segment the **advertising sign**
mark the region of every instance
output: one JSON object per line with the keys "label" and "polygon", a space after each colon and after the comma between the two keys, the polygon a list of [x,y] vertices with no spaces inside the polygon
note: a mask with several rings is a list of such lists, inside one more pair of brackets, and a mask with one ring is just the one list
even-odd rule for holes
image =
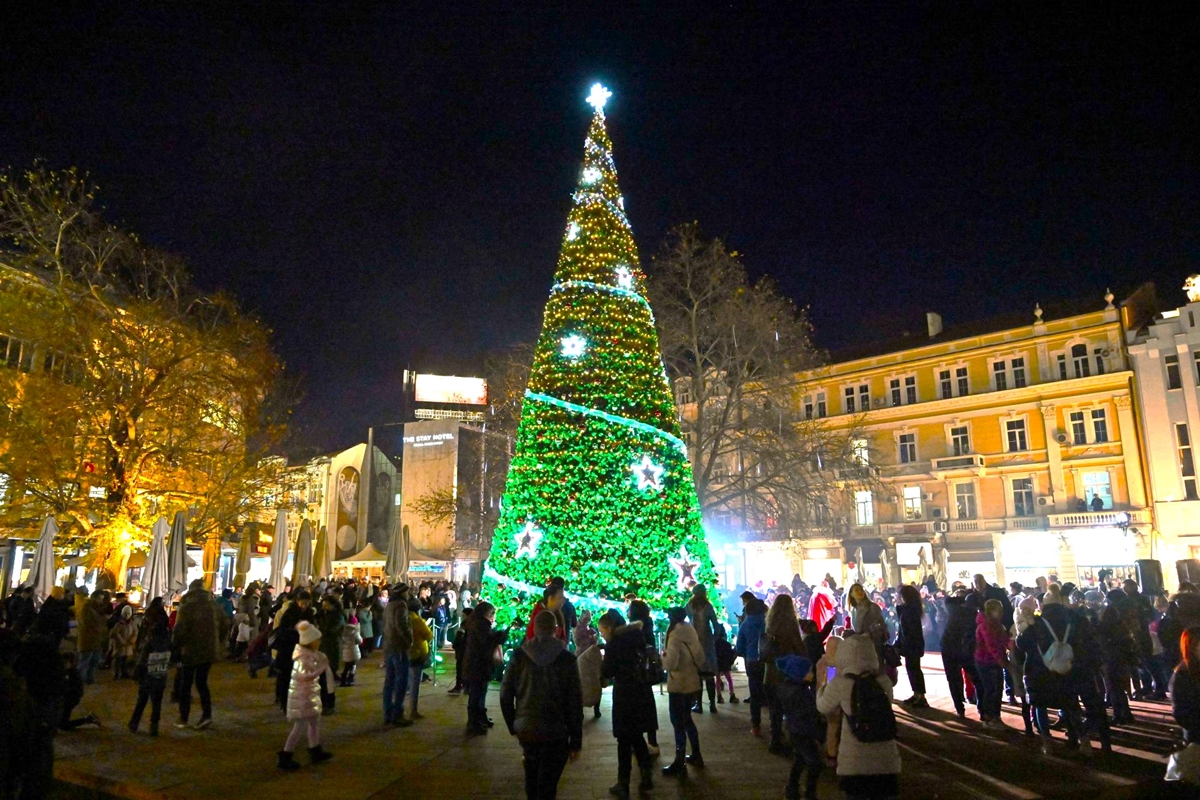
{"label": "advertising sign", "polygon": [[419,403],[442,403],[476,405],[487,405],[487,383],[485,379],[469,377],[447,376],[417,373],[415,380],[415,401]]}

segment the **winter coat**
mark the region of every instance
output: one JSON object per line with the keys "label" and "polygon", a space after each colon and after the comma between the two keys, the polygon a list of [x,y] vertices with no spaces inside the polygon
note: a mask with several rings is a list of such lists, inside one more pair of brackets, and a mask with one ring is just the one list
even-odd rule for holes
{"label": "winter coat", "polygon": [[43,603],[34,624],[34,628],[39,634],[51,636],[56,642],[60,642],[69,634],[72,611],[66,600],[62,600],[50,595]]}
{"label": "winter coat", "polygon": [[218,660],[219,647],[219,617],[222,611],[216,606],[212,593],[202,588],[191,590],[184,594],[179,605],[173,635],[173,640],[184,666],[194,666],[213,663]]}
{"label": "winter coat", "polygon": [[1011,627],[1014,621],[1014,607],[1007,593],[999,587],[989,585],[981,599],[976,591],[975,595],[978,600],[980,609],[982,609],[987,600],[994,599],[998,600],[1002,606],[1002,621],[1006,630]]}
{"label": "winter coat", "polygon": [[784,677],[775,664],[775,660],[781,657],[789,655],[806,655],[806,649],[798,627],[793,629],[789,626],[783,635],[778,636],[767,633],[764,637],[759,648],[759,660],[766,663],[764,683],[767,686],[774,686],[783,682]]}
{"label": "winter coat", "polygon": [[1192,743],[1200,742],[1200,681],[1195,678],[1188,669],[1181,664],[1173,673],[1170,684],[1170,695],[1173,713],[1176,721],[1183,729],[1185,741]]}
{"label": "winter coat", "polygon": [[[535,621],[538,615],[543,611],[549,610],[543,601],[539,600],[535,605],[531,614],[528,619],[525,635],[525,640],[529,641],[533,639],[535,635]],[[553,612],[557,622],[554,637],[566,643],[567,640],[567,630],[562,607],[560,606],[557,613]]]}
{"label": "winter coat", "polygon": [[276,616],[276,627],[278,632],[273,635],[273,647],[280,662],[289,661],[294,648],[298,645],[299,637],[295,627],[302,621],[307,621],[315,624],[315,613],[311,607],[304,609],[293,603]]}
{"label": "winter coat", "polygon": [[1200,594],[1190,593],[1180,593],[1173,597],[1160,623],[1159,635],[1168,663],[1172,667],[1181,661],[1180,639],[1184,630],[1192,625],[1200,625]]}
{"label": "winter coat", "polygon": [[469,682],[490,681],[494,669],[493,654],[496,647],[504,644],[508,637],[508,630],[497,631],[493,629],[493,623],[484,617],[473,614],[469,620],[463,671],[463,679]]}
{"label": "winter coat", "polygon": [[340,666],[341,648],[341,635],[345,623],[340,608],[322,609],[317,616],[316,623],[322,634],[319,649],[328,659],[331,669],[336,672]]}
{"label": "winter coat", "polygon": [[1104,666],[1112,680],[1118,683],[1129,680],[1132,669],[1139,664],[1139,649],[1133,635],[1121,621],[1103,621],[1095,628],[1101,644]]}
{"label": "winter coat", "polygon": [[614,737],[633,736],[657,730],[657,714],[652,687],[642,682],[638,673],[638,666],[641,662],[645,647],[645,640],[640,622],[635,622],[618,627],[607,644],[602,666],[602,676],[613,684],[612,729]]}
{"label": "winter coat", "polygon": [[116,623],[112,629],[110,638],[113,656],[117,657],[132,658],[135,654],[139,620],[135,616],[128,619],[122,619]]}
{"label": "winter coat", "polygon": [[170,634],[165,626],[159,625],[150,630],[143,630],[141,638],[145,640],[140,644],[137,662],[134,671],[134,677],[144,684],[165,683],[168,675],[172,648]]}
{"label": "winter coat", "polygon": [[581,620],[573,629],[573,640],[577,656],[592,646],[598,643],[597,633],[595,628]]}
{"label": "winter coat", "polygon": [[410,622],[412,633],[412,645],[409,652],[409,660],[411,665],[415,666],[424,665],[428,661],[430,653],[430,643],[433,638],[432,631],[424,620],[415,612],[410,612]]}
{"label": "winter coat", "polygon": [[[1017,650],[1023,661],[1025,685],[1030,706],[1059,709],[1073,706],[1078,696],[1078,681],[1085,679],[1080,664],[1084,655],[1080,650],[1080,633],[1078,624],[1065,607],[1058,605],[1046,606],[1037,623],[1024,630],[1017,641]],[[1040,655],[1050,647],[1054,640],[1047,625],[1051,627],[1059,639],[1071,644],[1074,654],[1072,673],[1064,675],[1049,671]],[[1065,639],[1069,625],[1071,629],[1070,637]]]}
{"label": "winter coat", "polygon": [[341,662],[349,664],[357,663],[361,657],[360,646],[363,640],[358,623],[348,623],[343,626],[340,639],[341,649]]}
{"label": "winter coat", "polygon": [[940,641],[942,656],[970,662],[973,662],[975,649],[975,626],[978,607],[975,601],[966,598],[946,597],[947,618]]}
{"label": "winter coat", "polygon": [[872,642],[864,636],[849,636],[841,644],[837,651],[838,674],[824,686],[818,689],[816,700],[817,710],[826,717],[840,709],[843,713],[837,757],[837,772],[838,776],[873,774],[898,774],[902,770],[896,740],[868,743],[860,742],[851,731],[849,718],[854,680],[847,676],[872,673],[889,699],[894,695],[891,680],[880,671],[880,665]]}
{"label": "winter coat", "polygon": [[580,678],[582,695],[581,699],[583,707],[592,707],[601,702],[603,686],[602,675],[602,652],[598,644],[594,644],[577,654],[577,665]]}
{"label": "winter coat", "polygon": [[300,720],[321,716],[322,708],[318,681],[323,673],[326,677],[326,686],[333,687],[335,677],[327,657],[319,650],[297,646],[292,655],[293,664],[288,691],[286,717],[290,720]]}
{"label": "winter coat", "polygon": [[869,599],[858,606],[851,605],[847,597],[847,610],[853,632],[867,635],[874,644],[878,661],[883,664],[883,647],[890,637],[888,629],[883,616],[883,612],[877,604]]}
{"label": "winter coat", "polygon": [[688,623],[682,622],[675,625],[668,633],[665,654],[663,658],[663,666],[667,671],[667,688],[669,693],[678,693],[689,694],[699,692],[702,686],[700,671],[705,659],[695,629]]}
{"label": "winter coat", "polygon": [[109,634],[105,619],[99,609],[99,601],[85,598],[83,602],[76,601],[77,645],[79,652],[100,651],[107,651]]}
{"label": "winter coat", "polygon": [[575,656],[568,652],[564,643],[555,636],[535,637],[514,651],[503,680],[500,693],[500,707],[509,731],[524,744],[566,741],[571,752],[581,750],[583,710],[581,683]]}
{"label": "winter coat", "polygon": [[922,622],[922,606],[904,604],[897,607],[897,612],[899,620],[899,632],[896,642],[897,648],[902,656],[912,659],[918,659],[922,657],[925,651],[925,643]]}
{"label": "winter coat", "polygon": [[408,608],[404,600],[398,597],[389,602],[383,614],[383,649],[386,656],[399,655],[407,657],[413,642],[413,635]]}
{"label": "winter coat", "polygon": [[735,644],[735,651],[748,662],[759,660],[759,642],[765,631],[765,610],[757,613],[747,612],[739,626]]}
{"label": "winter coat", "polygon": [[976,622],[976,640],[975,659],[977,664],[983,666],[1004,666],[1007,661],[1007,656],[1009,639],[1007,629],[1003,627],[1001,623],[989,620],[983,613],[979,611]]}
{"label": "winter coat", "polygon": [[258,614],[258,596],[244,595],[239,599],[238,610],[239,612],[247,615],[247,624],[254,630],[258,630],[261,626]]}
{"label": "winter coat", "polygon": [[367,606],[358,610],[357,617],[359,621],[359,631],[363,640],[369,641],[375,637],[374,621],[374,616],[371,610]]}
{"label": "winter coat", "polygon": [[717,660],[715,644],[716,628],[717,624],[714,607],[706,600],[701,604],[697,604],[694,597],[687,607],[692,625],[697,635],[700,646],[704,654],[704,663],[700,673],[710,675],[715,675],[717,671]]}

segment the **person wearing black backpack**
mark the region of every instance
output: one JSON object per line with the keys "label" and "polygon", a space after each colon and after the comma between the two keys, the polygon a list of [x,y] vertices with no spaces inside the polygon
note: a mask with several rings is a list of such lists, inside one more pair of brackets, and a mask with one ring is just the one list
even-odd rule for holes
{"label": "person wearing black backpack", "polygon": [[891,705],[893,690],[891,681],[882,671],[873,641],[864,634],[849,635],[841,644],[836,655],[836,676],[828,682],[826,674],[818,674],[817,711],[826,716],[840,709],[843,715],[837,761],[839,784],[848,800],[886,800],[899,797],[900,755],[895,739],[895,717]]}
{"label": "person wearing black backpack", "polygon": [[618,745],[618,782],[608,791],[619,798],[628,798],[633,755],[636,754],[641,776],[640,790],[653,789],[652,761],[643,735],[657,728],[656,708],[651,684],[646,680],[646,648],[641,623],[635,622],[626,625],[623,615],[612,608],[599,619],[598,628],[606,643],[602,669],[602,676],[613,684],[612,715],[612,731]]}
{"label": "person wearing black backpack", "polygon": [[785,800],[800,800],[800,777],[806,773],[804,800],[815,800],[817,783],[824,763],[817,740],[824,732],[824,722],[816,709],[813,664],[808,658],[798,655],[789,655],[776,660],[776,667],[784,677],[784,682],[776,686],[776,697],[786,719],[786,726],[794,751],[794,760],[785,791]]}

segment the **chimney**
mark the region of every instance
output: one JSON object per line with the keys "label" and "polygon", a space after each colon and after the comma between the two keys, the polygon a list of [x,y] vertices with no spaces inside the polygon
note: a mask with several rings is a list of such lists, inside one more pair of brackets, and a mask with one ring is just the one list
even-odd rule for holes
{"label": "chimney", "polygon": [[926,314],[928,335],[931,339],[937,336],[943,331],[943,324],[941,315],[935,312],[927,312]]}

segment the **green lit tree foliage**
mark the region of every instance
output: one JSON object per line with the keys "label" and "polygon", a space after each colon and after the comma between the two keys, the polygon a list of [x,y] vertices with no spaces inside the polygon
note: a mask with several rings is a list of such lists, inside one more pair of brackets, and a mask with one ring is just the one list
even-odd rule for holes
{"label": "green lit tree foliage", "polygon": [[711,583],[715,576],[705,542],[693,480],[661,354],[652,311],[644,293],[645,280],[619,187],[600,99],[585,144],[584,159],[529,379],[502,508],[485,575],[484,594],[496,603],[502,622],[525,610],[518,595],[538,591],[553,575],[566,578],[569,592],[589,597],[595,607],[633,591],[659,609],[679,603],[693,582]]}

